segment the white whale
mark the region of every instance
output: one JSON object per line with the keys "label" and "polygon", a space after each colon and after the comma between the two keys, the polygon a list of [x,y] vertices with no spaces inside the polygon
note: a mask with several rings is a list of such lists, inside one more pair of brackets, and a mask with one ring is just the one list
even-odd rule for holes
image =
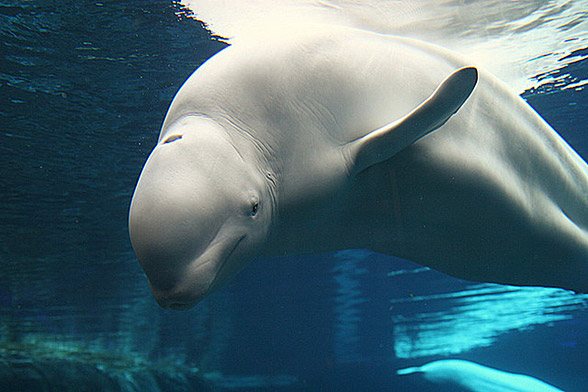
{"label": "white whale", "polygon": [[324,252],[348,248],[364,248],[409,259],[461,278],[510,284],[552,286],[581,291],[588,290],[588,166],[543,119],[505,85],[483,70],[476,72],[467,59],[442,48],[418,41],[342,27],[315,26],[282,30],[259,39],[240,40],[205,62],[182,86],[169,108],[158,142],[141,173],[130,207],[129,228],[133,247],[159,305],[186,310],[219,287],[255,257]]}
{"label": "white whale", "polygon": [[533,377],[526,375],[510,373],[484,366],[473,362],[462,360],[438,360],[419,367],[411,367],[397,370],[397,375],[406,375],[416,373],[422,373],[425,379],[432,382],[442,384],[450,384],[454,386],[459,386],[468,391],[475,392],[564,392],[559,389]]}

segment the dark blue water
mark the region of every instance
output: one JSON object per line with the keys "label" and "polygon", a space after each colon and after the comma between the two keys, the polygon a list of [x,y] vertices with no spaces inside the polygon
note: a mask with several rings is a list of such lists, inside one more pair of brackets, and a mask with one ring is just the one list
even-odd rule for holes
{"label": "dark blue water", "polygon": [[[181,390],[177,379],[169,375],[167,384],[143,377],[145,371],[190,375],[204,379],[215,388],[363,391],[441,391],[417,377],[396,377],[396,369],[444,358],[463,358],[510,371],[531,374],[570,392],[588,390],[588,314],[584,300],[555,297],[549,293],[539,299],[524,291],[516,300],[522,309],[499,313],[494,303],[479,301],[473,313],[455,298],[434,296],[466,290],[474,286],[404,261],[362,251],[273,260],[259,260],[240,274],[230,285],[185,314],[158,309],[130,247],[126,221],[131,194],[143,164],[155,143],[166,109],[178,88],[196,67],[223,47],[198,21],[178,17],[180,9],[167,1],[58,1],[2,1],[0,11],[0,360],[31,364],[38,360],[65,360],[113,373],[139,390]],[[523,96],[583,156],[588,158],[588,104],[586,89],[558,89],[549,85]],[[582,61],[578,51],[579,60],[555,72],[588,79],[588,61]],[[52,380],[45,367],[22,371]],[[502,303],[506,309],[516,303],[506,297]],[[521,311],[546,302],[528,315]],[[479,325],[493,326],[480,331]]]}

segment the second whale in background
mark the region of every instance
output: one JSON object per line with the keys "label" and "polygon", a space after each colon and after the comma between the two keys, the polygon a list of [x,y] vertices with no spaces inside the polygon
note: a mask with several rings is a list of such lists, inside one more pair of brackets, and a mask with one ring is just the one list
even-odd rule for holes
{"label": "second whale in background", "polygon": [[459,386],[471,392],[565,392],[559,389],[533,377],[526,375],[510,373],[484,366],[473,362],[462,360],[438,360],[419,367],[411,367],[397,370],[397,375],[422,374],[424,378],[432,382],[442,384],[449,384],[453,386]]}

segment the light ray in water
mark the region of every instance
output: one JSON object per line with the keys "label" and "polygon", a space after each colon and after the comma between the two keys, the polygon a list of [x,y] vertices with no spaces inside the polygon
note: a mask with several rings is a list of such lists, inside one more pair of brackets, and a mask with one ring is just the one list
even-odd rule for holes
{"label": "light ray in water", "polygon": [[453,355],[479,347],[490,346],[504,333],[529,329],[536,325],[546,324],[572,318],[571,311],[588,307],[588,295],[582,295],[560,289],[506,286],[491,284],[476,284],[457,292],[419,296],[392,300],[394,312],[399,310],[397,305],[404,304],[413,309],[421,309],[425,306],[436,311],[409,313],[410,309],[402,314],[393,314],[395,345],[395,355],[399,358],[415,358],[434,355]]}
{"label": "light ray in water", "polygon": [[370,253],[363,250],[348,250],[335,253],[337,261],[332,271],[336,286],[336,291],[334,313],[335,317],[334,334],[334,351],[337,362],[341,363],[354,362],[360,360],[360,340],[359,342],[361,315],[360,310],[362,304],[368,300],[364,298],[360,286],[359,277],[367,273],[367,269],[358,266]]}

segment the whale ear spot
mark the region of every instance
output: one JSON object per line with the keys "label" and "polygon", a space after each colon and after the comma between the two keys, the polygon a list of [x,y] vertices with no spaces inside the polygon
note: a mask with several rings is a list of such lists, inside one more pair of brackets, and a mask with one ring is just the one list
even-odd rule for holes
{"label": "whale ear spot", "polygon": [[178,140],[182,138],[182,135],[180,134],[176,134],[168,137],[163,143],[164,144],[172,143],[173,142]]}
{"label": "whale ear spot", "polygon": [[405,116],[398,120],[386,125],[344,145],[344,153],[353,172],[357,173],[370,166],[388,159],[429,133],[437,129],[447,122],[451,116],[457,112],[469,97],[477,83],[478,77],[477,69],[473,67],[464,67],[449,75],[437,88],[430,97]]}

